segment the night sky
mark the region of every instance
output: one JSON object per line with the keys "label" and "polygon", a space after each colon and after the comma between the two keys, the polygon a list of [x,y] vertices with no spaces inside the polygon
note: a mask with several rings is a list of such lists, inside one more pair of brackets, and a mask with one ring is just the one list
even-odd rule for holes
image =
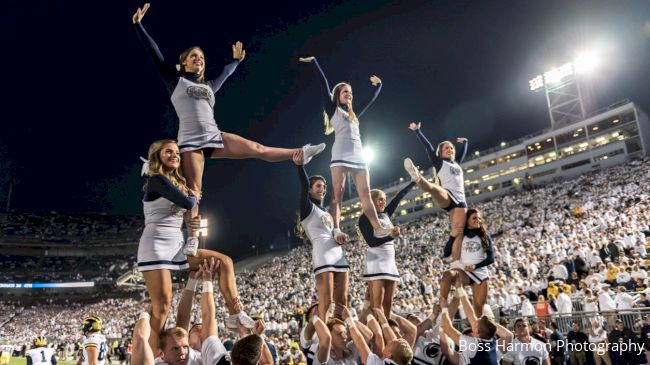
{"label": "night sky", "polygon": [[[312,65],[297,62],[298,56],[316,56],[332,83],[350,81],[358,101],[374,91],[367,78],[376,73],[385,83],[380,97],[360,121],[363,145],[374,147],[377,156],[371,168],[371,184],[376,187],[406,175],[401,162],[408,155],[423,166],[429,164],[423,149],[407,126],[411,120],[422,121],[424,133],[434,141],[464,136],[470,139],[470,151],[487,148],[549,126],[545,95],[528,91],[528,79],[574,58],[579,50],[596,47],[602,51],[603,63],[590,80],[592,110],[628,98],[650,112],[649,75],[650,35],[650,4],[647,0],[521,1],[322,1],[254,3],[242,1],[220,2],[214,1],[154,1],[142,22],[169,61],[175,63],[181,50],[197,44],[206,52],[207,78],[215,77],[231,59],[230,45],[240,39],[248,56],[216,96],[215,116],[220,129],[272,146],[298,147],[306,143],[327,142],[328,148],[308,165],[308,173],[329,176],[330,149],[334,137],[323,135],[319,80]],[[11,209],[23,211],[94,212],[141,214],[139,160],[153,140],[176,137],[177,119],[167,93],[149,57],[135,35],[130,17],[141,3],[132,1],[83,2],[4,0],[0,2],[0,64],[3,70],[2,107],[0,130],[0,201],[4,210],[9,182],[14,181]],[[295,223],[299,186],[293,162],[270,163],[254,160],[213,160],[206,164],[202,210],[210,219],[210,247],[238,257],[252,246],[286,245],[286,233]]]}

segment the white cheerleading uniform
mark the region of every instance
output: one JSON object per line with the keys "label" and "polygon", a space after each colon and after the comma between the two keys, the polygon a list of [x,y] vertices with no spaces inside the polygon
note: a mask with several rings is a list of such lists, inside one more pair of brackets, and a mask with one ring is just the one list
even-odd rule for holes
{"label": "white cheerleading uniform", "polygon": [[31,360],[31,365],[52,365],[52,358],[54,357],[55,349],[46,347],[37,347],[31,349],[26,352],[25,356]]}
{"label": "white cheerleading uniform", "polygon": [[137,259],[139,272],[145,271],[162,269],[177,270],[182,270],[189,267],[186,256],[182,254],[182,249],[184,242],[183,233],[181,229],[183,222],[183,217],[185,210],[163,197],[160,197],[152,202],[143,201],[144,206],[145,226],[139,243]]}
{"label": "white cheerleading uniform", "polygon": [[[475,265],[483,261],[487,258],[487,253],[483,248],[481,238],[477,235],[470,238],[466,235],[463,236],[460,261],[464,266],[471,265]],[[488,279],[489,279],[489,273],[487,265],[471,271],[464,271],[467,276],[473,281],[478,284]]]}
{"label": "white cheerleading uniform", "polygon": [[[359,218],[358,225],[361,235],[368,245],[366,256],[366,268],[363,277],[363,281],[383,280],[400,281],[401,279],[396,265],[395,256],[395,241],[389,236],[379,238],[375,237],[372,226],[365,213]],[[395,211],[400,202],[416,183],[412,182],[404,187],[392,198],[382,213],[378,213],[379,224],[383,227],[387,227],[394,228],[390,218]]]}
{"label": "white cheerleading uniform", "polygon": [[332,234],[333,224],[333,220],[331,216],[328,212],[312,203],[312,209],[309,215],[301,221],[301,225],[312,244],[312,260],[314,276],[324,272],[346,272],[350,269],[346,259],[341,245],[337,244]]}
{"label": "white cheerleading uniform", "polygon": [[[399,281],[401,280],[396,264],[395,257],[395,244],[394,240],[392,240],[376,247],[368,247],[366,255],[366,266],[363,278],[364,281],[384,280]],[[392,228],[393,225],[389,217],[385,212],[378,215],[380,224],[383,226]]]}
{"label": "white cheerleading uniform", "polygon": [[235,61],[225,66],[221,74],[215,79],[203,83],[199,81],[198,74],[177,71],[175,67],[167,64],[155,41],[148,34],[141,23],[134,24],[136,33],[143,45],[149,52],[157,68],[160,75],[170,94],[172,103],[179,118],[178,141],[180,152],[199,150],[207,148],[224,148],[222,134],[217,126],[214,116],[215,94],[221,87],[225,81],[235,70],[240,61]]}
{"label": "white cheerleading uniform", "polygon": [[442,160],[442,167],[438,170],[437,175],[440,180],[440,184],[449,194],[450,199],[454,201],[457,204],[466,204],[464,184],[463,171],[459,164],[454,161]]}
{"label": "white cheerleading uniform", "polygon": [[344,166],[349,168],[362,169],[366,169],[367,165],[363,155],[363,148],[360,136],[359,125],[358,120],[352,121],[349,118],[349,114],[340,107],[337,107],[335,112],[331,119],[331,121],[334,127],[335,139],[332,149],[332,157],[330,166]]}
{"label": "white cheerleading uniform", "polygon": [[367,165],[363,155],[363,149],[359,129],[359,119],[378,96],[383,84],[378,85],[372,98],[368,101],[356,105],[361,105],[360,112],[356,113],[357,119],[351,120],[347,111],[342,107],[338,106],[337,102],[333,100],[329,83],[322,69],[315,58],[311,61],[320,73],[323,90],[323,102],[324,110],[334,128],[335,136],[335,140],[332,149],[332,157],[330,166],[342,166],[354,169],[367,169]]}
{"label": "white cheerleading uniform", "polygon": [[179,119],[178,142],[180,152],[199,150],[205,148],[223,148],[223,144],[222,133],[219,129],[214,118],[213,110],[215,99],[210,82],[207,84],[196,83],[181,76],[172,94],[171,99]]}
{"label": "white cheerleading uniform", "polygon": [[532,337],[530,343],[524,343],[515,337],[509,347],[513,347],[514,351],[509,351],[504,355],[503,360],[510,362],[514,365],[543,364],[544,359],[548,358],[549,354],[544,343]]}
{"label": "white cheerleading uniform", "polygon": [[89,356],[87,350],[89,348],[96,348],[97,354],[96,365],[104,365],[106,360],[107,354],[108,349],[105,336],[99,333],[95,333],[88,336],[84,336],[83,341],[82,361],[82,365],[89,365]]}

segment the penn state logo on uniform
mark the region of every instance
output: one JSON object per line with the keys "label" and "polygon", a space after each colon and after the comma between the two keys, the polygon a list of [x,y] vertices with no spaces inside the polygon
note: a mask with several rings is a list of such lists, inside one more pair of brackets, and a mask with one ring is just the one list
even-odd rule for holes
{"label": "penn state logo on uniform", "polygon": [[203,99],[204,100],[212,101],[213,97],[213,93],[212,92],[209,88],[202,86],[196,86],[192,85],[194,86],[189,86],[186,90],[187,95],[195,99],[199,100]]}
{"label": "penn state logo on uniform", "polygon": [[181,207],[176,205],[177,204],[172,204],[170,209],[172,213],[173,216],[178,217],[183,217],[185,212],[185,209]]}
{"label": "penn state logo on uniform", "polygon": [[450,163],[449,167],[451,174],[455,175],[456,176],[460,175],[462,171],[460,167],[454,164],[455,165],[451,165]]}
{"label": "penn state logo on uniform", "polygon": [[463,243],[463,249],[464,251],[473,252],[477,252],[481,250],[482,246],[480,242],[473,240],[468,240]]}
{"label": "penn state logo on uniform", "polygon": [[428,344],[423,350],[423,354],[429,359],[433,360],[433,359],[437,358],[440,353],[440,345],[432,342],[433,343]]}
{"label": "penn state logo on uniform", "polygon": [[329,230],[333,230],[333,220],[332,216],[328,213],[329,214],[323,214],[321,218],[322,221],[325,227]]}
{"label": "penn state logo on uniform", "polygon": [[528,357],[526,357],[523,362],[524,365],[541,365],[541,362],[539,358],[538,357],[530,356]]}

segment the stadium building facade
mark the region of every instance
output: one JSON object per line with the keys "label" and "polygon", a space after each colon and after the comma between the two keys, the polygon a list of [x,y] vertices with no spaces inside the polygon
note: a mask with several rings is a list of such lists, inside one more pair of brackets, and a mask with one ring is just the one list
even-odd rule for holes
{"label": "stadium building facade", "polygon": [[[469,203],[476,202],[500,196],[512,191],[546,183],[559,178],[570,178],[587,172],[620,164],[632,158],[650,155],[650,122],[647,115],[632,102],[626,100],[615,104],[581,121],[559,125],[486,150],[469,155],[461,166],[464,171],[466,197]],[[436,208],[429,194],[415,187],[402,201],[396,212],[395,221],[399,222],[411,220],[440,210]],[[362,211],[359,198],[343,201],[342,207],[341,228],[348,232],[352,232]],[[401,179],[382,188],[386,193],[389,200],[409,180]],[[423,176],[429,179],[433,179],[430,171]]]}

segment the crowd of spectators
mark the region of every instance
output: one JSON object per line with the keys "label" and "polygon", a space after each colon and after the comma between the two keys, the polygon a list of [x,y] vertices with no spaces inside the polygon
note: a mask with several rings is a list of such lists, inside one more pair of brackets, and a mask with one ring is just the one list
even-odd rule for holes
{"label": "crowd of spectators", "polygon": [[[650,215],[650,159],[644,159],[524,191],[520,191],[474,205],[482,212],[495,245],[495,264],[490,266],[490,287],[487,301],[497,313],[507,317],[522,315],[547,322],[576,310],[593,313],[593,318],[606,322],[611,330],[619,312],[650,304],[645,296],[629,292],[648,293],[649,284],[646,268],[650,268],[647,251]],[[292,249],[287,255],[274,258],[262,267],[237,274],[237,282],[241,299],[247,312],[264,316],[269,332],[289,354],[295,347],[284,335],[295,336],[299,329],[304,310],[315,298],[315,284],[311,270],[310,245]],[[444,267],[440,257],[449,225],[447,215],[434,214],[402,225],[401,235],[396,241],[396,261],[402,278],[394,302],[394,312],[428,314],[439,291],[439,284]],[[137,316],[147,306],[146,301],[109,299],[89,306],[52,306],[28,308],[0,308],[13,314],[1,318],[3,335],[25,341],[38,333],[63,338],[78,337],[81,317],[90,313],[104,317],[108,336],[125,337]],[[343,246],[350,266],[350,307],[357,310],[362,307],[365,291],[365,282],[361,280],[364,267],[366,246],[354,238]],[[217,294],[217,308],[220,325],[227,314],[223,300]],[[75,230],[63,230],[67,233],[83,231],[80,223]],[[172,313],[179,299],[175,295]],[[102,227],[106,231],[123,229]],[[570,328],[559,328],[567,334]],[[194,317],[200,318],[197,308]],[[173,314],[168,321],[174,322]]]}

